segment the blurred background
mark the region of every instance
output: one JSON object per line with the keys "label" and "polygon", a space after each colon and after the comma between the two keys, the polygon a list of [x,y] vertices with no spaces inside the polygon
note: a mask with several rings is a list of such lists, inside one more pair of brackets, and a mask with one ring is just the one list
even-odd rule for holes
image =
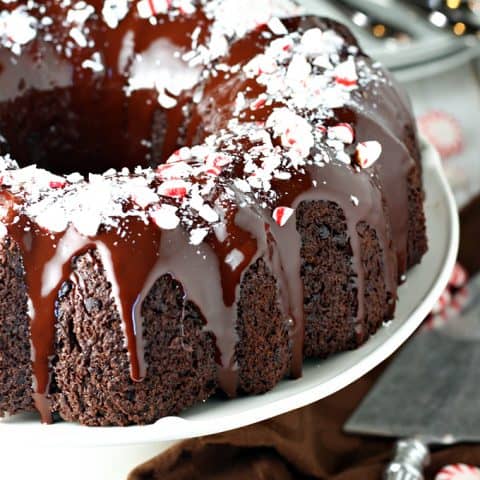
{"label": "blurred background", "polygon": [[350,26],[367,52],[387,66],[404,85],[411,97],[421,133],[437,147],[441,155],[459,207],[463,207],[480,192],[480,136],[478,132],[480,118],[480,0],[305,0],[301,3],[313,12],[335,18]]}

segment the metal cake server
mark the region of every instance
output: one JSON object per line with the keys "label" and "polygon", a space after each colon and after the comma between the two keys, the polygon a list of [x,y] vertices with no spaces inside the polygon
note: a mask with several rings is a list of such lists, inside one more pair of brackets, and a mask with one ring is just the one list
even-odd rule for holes
{"label": "metal cake server", "polygon": [[395,457],[384,474],[387,480],[423,480],[423,468],[428,462],[428,446],[448,445],[459,442],[480,442],[480,276],[468,286],[472,294],[462,313],[451,319],[441,329],[421,331],[405,346],[345,425],[345,431],[350,433],[392,437],[403,439],[397,443]]}

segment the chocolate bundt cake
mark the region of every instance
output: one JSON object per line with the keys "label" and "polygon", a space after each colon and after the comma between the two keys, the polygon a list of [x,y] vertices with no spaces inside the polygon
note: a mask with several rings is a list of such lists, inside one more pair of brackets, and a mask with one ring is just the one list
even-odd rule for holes
{"label": "chocolate bundt cake", "polygon": [[38,410],[44,423],[56,417],[89,425],[122,425],[147,423],[178,413],[220,391],[229,396],[264,393],[286,377],[300,377],[304,358],[325,356],[359,346],[394,314],[397,286],[410,266],[418,263],[427,249],[419,148],[409,103],[384,69],[364,54],[348,30],[331,20],[303,15],[290,0],[258,0],[239,3],[234,0],[61,0],[0,1],[0,237],[0,414]]}

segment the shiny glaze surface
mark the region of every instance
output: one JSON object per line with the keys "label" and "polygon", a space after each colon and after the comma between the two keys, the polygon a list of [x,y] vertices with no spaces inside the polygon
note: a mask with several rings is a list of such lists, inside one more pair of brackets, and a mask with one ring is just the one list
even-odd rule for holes
{"label": "shiny glaze surface", "polygon": [[[212,20],[201,7],[186,15],[155,15],[155,23],[142,19],[133,7],[114,29],[101,20],[101,2],[89,2],[97,13],[85,21],[92,47],[75,45],[63,23],[66,13],[53,2],[43,2],[46,10],[32,11],[31,15],[52,17],[52,22],[17,55],[6,48],[0,49],[0,128],[21,167],[31,162],[30,154],[16,133],[20,127],[11,113],[39,103],[49,94],[61,99],[69,110],[59,111],[67,136],[74,131],[71,144],[44,142],[37,137],[35,147],[41,152],[39,166],[57,173],[104,171],[111,168],[156,166],[157,162],[177,162],[175,148],[185,142],[189,145],[206,141],[215,151],[229,160],[199,174],[187,174],[192,185],[210,185],[202,200],[220,216],[211,224],[188,196],[167,193],[139,209],[126,200],[124,216],[106,227],[100,223],[95,233],[85,234],[71,225],[55,234],[40,226],[24,212],[22,201],[9,204],[3,220],[8,233],[21,246],[31,310],[35,402],[45,422],[50,421],[48,396],[55,327],[55,302],[62,284],[72,275],[72,259],[88,249],[97,248],[123,323],[133,382],[143,380],[146,370],[143,354],[141,305],[156,279],[168,273],[183,285],[186,299],[197,305],[216,340],[219,386],[230,396],[236,395],[238,368],[235,357],[237,306],[243,274],[261,257],[278,281],[282,310],[293,337],[291,376],[300,377],[303,359],[304,309],[301,244],[294,215],[283,224],[274,216],[278,208],[296,210],[301,203],[324,200],[336,202],[344,211],[352,253],[352,267],[355,271],[358,306],[353,328],[360,340],[368,334],[361,329],[365,314],[365,282],[357,224],[364,221],[375,229],[382,249],[385,284],[394,309],[398,277],[405,272],[408,223],[407,175],[415,163],[405,144],[405,129],[410,123],[410,111],[388,79],[358,48],[348,32],[337,24],[308,16],[284,21],[288,33],[301,34],[311,29],[332,30],[345,39],[339,61],[352,55],[374,78],[353,91],[347,103],[338,108],[301,113],[319,130],[344,123],[352,126],[356,138],[345,150],[352,164],[340,163],[327,145],[317,140],[300,167],[287,167],[289,179],[273,178],[264,191],[241,191],[235,180],[248,181],[248,156],[258,145],[250,134],[267,131],[283,162],[288,154],[266,125],[274,111],[288,104],[277,101],[240,114],[234,113],[239,93],[252,103],[265,94],[265,87],[244,73],[248,63],[286,33],[276,34],[263,26],[233,44],[229,54],[212,65],[190,65],[180,58],[192,49],[192,34],[200,43],[208,44]],[[354,164],[357,146],[374,139],[382,145],[382,153],[375,166],[363,169]],[[178,208],[179,224],[165,229],[154,221],[154,209],[165,204],[163,196],[168,197],[166,205]],[[98,53],[103,68],[99,72],[84,65]],[[163,184],[157,173],[147,187],[156,192]],[[203,97],[191,102],[202,79]],[[53,49],[48,36],[52,35],[64,48]],[[188,162],[208,163],[212,158],[197,159],[194,154]],[[378,100],[374,108],[369,98],[373,94]],[[159,121],[161,133],[151,131]],[[231,128],[232,117],[237,119],[236,128]],[[4,182],[4,192],[9,192],[10,184]],[[22,198],[23,185],[15,195]]]}

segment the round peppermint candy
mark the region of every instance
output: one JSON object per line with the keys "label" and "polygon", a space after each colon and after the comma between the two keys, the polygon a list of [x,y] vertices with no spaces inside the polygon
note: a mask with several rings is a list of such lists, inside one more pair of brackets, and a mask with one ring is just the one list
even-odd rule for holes
{"label": "round peppermint candy", "polygon": [[419,129],[422,134],[434,145],[443,159],[446,159],[462,152],[463,148],[463,136],[460,124],[455,117],[444,111],[431,111],[422,116],[418,119]]}
{"label": "round peppermint candy", "polygon": [[480,480],[480,470],[476,467],[469,465],[459,463],[457,464],[449,465],[442,468],[436,475],[435,480]]}

